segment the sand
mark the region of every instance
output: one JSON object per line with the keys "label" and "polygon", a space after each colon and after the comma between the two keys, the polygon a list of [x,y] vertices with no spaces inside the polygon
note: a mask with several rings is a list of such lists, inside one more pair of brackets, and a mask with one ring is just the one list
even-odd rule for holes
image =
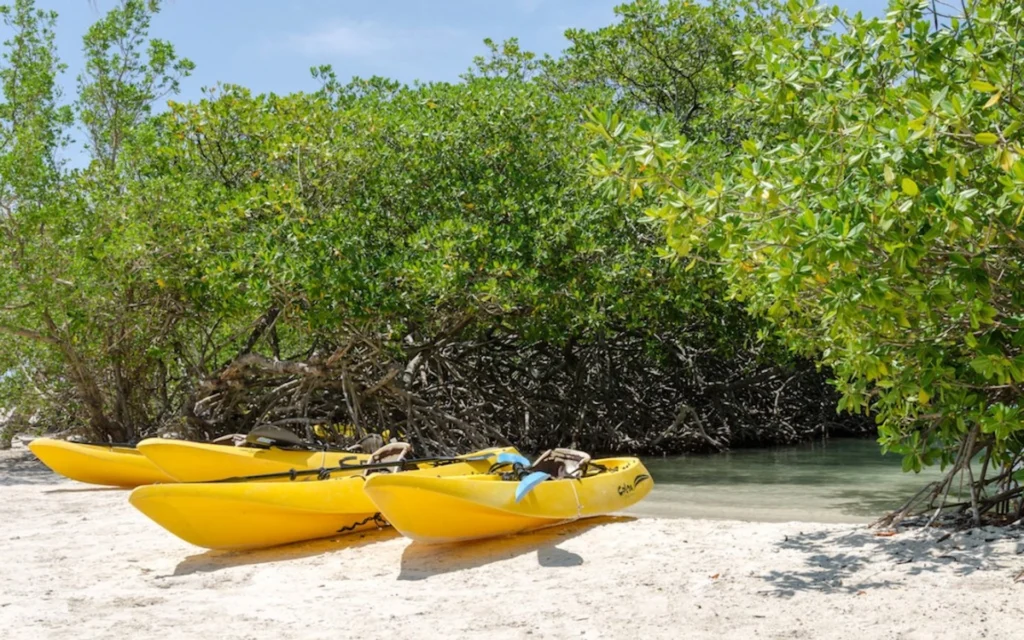
{"label": "sand", "polygon": [[91,487],[56,477],[21,447],[0,454],[0,638],[34,638],[471,638],[483,640],[518,638],[1016,638],[1024,616],[1024,582],[1014,580],[1024,568],[1024,528],[986,529],[936,542],[943,532],[915,530],[884,538],[863,525],[734,521],[622,516],[590,520],[509,538],[448,547],[413,544],[389,530],[245,553],[209,552],[178,540],[130,507],[125,491]]}

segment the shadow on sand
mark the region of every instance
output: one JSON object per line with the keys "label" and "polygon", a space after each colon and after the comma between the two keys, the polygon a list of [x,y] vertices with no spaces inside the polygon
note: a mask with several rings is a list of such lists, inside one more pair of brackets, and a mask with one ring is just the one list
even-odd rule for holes
{"label": "shadow on sand", "polygon": [[437,575],[470,569],[536,551],[539,566],[552,568],[578,566],[583,564],[584,560],[580,555],[557,547],[562,542],[599,526],[610,524],[634,521],[635,517],[619,516],[602,516],[590,518],[517,535],[468,542],[445,544],[430,544],[411,542],[403,552],[398,580],[421,580]]}
{"label": "shadow on sand", "polygon": [[0,486],[57,484],[63,481],[62,477],[54,473],[34,456],[28,449],[22,450],[14,449],[0,453]]}
{"label": "shadow on sand", "polygon": [[356,548],[397,538],[399,534],[391,527],[356,533],[330,538],[301,542],[269,548],[244,551],[221,551],[213,550],[190,556],[178,564],[171,576],[157,576],[165,577],[189,575],[195,573],[208,573],[234,567],[293,560],[330,553],[341,550]]}
{"label": "shadow on sand", "polygon": [[[908,530],[894,536],[879,535],[879,530],[864,528],[851,531],[822,531],[790,536],[778,544],[780,550],[800,552],[806,556],[802,567],[792,571],[770,571],[762,577],[773,587],[768,593],[780,596],[791,596],[798,592],[851,593],[895,585],[893,581],[873,578],[882,570],[891,569],[893,565],[908,565],[904,574],[911,576],[951,569],[954,575],[968,575],[979,570],[1010,569],[997,555],[991,543],[1003,539],[1018,539],[1022,532],[1007,529],[996,532],[979,530],[954,534],[948,541],[938,542],[945,530],[912,533]],[[1018,554],[1022,548],[1018,542]]]}
{"label": "shadow on sand", "polygon": [[98,486],[75,483],[77,484],[64,488],[52,489],[42,491],[46,494],[77,493],[112,492],[130,492],[130,488],[106,486]]}

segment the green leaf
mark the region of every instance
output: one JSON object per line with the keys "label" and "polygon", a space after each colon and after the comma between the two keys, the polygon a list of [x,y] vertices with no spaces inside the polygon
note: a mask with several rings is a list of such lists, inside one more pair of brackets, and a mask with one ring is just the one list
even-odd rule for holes
{"label": "green leaf", "polygon": [[990,378],[994,373],[994,372],[991,360],[985,356],[980,356],[970,361],[970,366],[978,373],[986,378]]}
{"label": "green leaf", "polygon": [[978,80],[970,81],[970,87],[975,90],[981,92],[987,93],[991,93],[997,91],[997,87],[987,82]]}
{"label": "green leaf", "polygon": [[903,192],[907,195],[912,197],[916,196],[920,193],[919,189],[917,185],[913,180],[908,177],[903,178],[901,183]]}
{"label": "green leaf", "polygon": [[901,462],[901,467],[903,472],[907,473],[915,469],[915,459],[913,453],[909,453],[904,455]]}

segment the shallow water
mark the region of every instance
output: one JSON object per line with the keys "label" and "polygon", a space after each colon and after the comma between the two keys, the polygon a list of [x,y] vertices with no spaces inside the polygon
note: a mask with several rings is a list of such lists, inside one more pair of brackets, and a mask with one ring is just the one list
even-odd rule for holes
{"label": "shallow water", "polygon": [[655,481],[655,488],[644,501],[630,509],[630,514],[763,521],[869,522],[888,511],[899,506],[927,483],[940,477],[939,469],[926,470],[918,474],[901,472],[901,457],[893,454],[883,456],[874,439],[831,439],[797,446],[769,449],[742,450],[716,455],[698,455],[643,459]]}

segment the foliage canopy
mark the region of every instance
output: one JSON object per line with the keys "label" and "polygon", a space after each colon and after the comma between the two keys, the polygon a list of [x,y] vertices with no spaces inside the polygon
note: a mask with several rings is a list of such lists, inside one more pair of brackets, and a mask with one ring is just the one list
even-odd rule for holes
{"label": "foliage canopy", "polygon": [[734,103],[754,120],[753,134],[730,152],[720,172],[704,171],[707,149],[662,127],[631,126],[606,113],[594,114],[590,126],[609,148],[597,154],[593,170],[606,188],[621,197],[640,192],[657,194],[658,204],[650,213],[664,222],[670,246],[687,259],[720,261],[732,295],[772,322],[793,349],[833,368],[842,397],[839,409],[874,412],[883,447],[904,454],[904,468],[916,470],[938,461],[971,472],[966,462],[984,450],[985,468],[1012,469],[1023,451],[1020,383],[1024,380],[1024,354],[1021,220],[1024,209],[1024,163],[1021,159],[1021,4],[996,0],[974,2],[956,18],[939,15],[925,2],[894,0],[885,18],[867,19],[804,0],[792,0],[767,32],[748,34],[738,53],[750,79],[738,88]]}
{"label": "foliage canopy", "polygon": [[[512,41],[493,49],[461,82],[405,86],[378,77],[342,84],[327,65],[312,70],[323,89],[311,93],[254,95],[241,86],[217,86],[196,103],[174,103],[154,114],[156,101],[173,94],[194,65],[147,32],[159,2],[126,0],[91,27],[84,37],[87,60],[73,108],[93,158],[85,169],[65,170],[56,160],[73,113],[57,103],[51,15],[35,11],[30,0],[20,0],[9,12],[20,44],[10,45],[4,91],[11,106],[0,119],[12,132],[0,160],[12,204],[2,219],[9,241],[0,252],[0,388],[0,400],[27,415],[119,441],[159,431],[202,438],[270,423],[308,431],[339,422],[359,431],[401,428],[420,445],[441,449],[511,438],[522,446],[578,445],[606,449],[722,448],[736,442],[790,441],[819,430],[832,398],[813,369],[756,338],[757,322],[724,296],[716,267],[701,265],[687,272],[664,256],[662,233],[641,216],[642,204],[607,202],[586,180],[588,133],[581,125],[586,107],[640,109],[677,130],[705,132],[709,143],[727,138],[726,99],[742,70],[727,54],[728,44],[764,19],[753,10],[739,18],[730,10],[748,5],[638,2],[621,8],[622,23],[593,33],[574,31],[564,58],[539,60]],[[671,80],[677,95],[670,105],[640,86]],[[672,49],[648,48],[666,38],[680,38]],[[613,62],[623,55],[631,60],[624,76]],[[10,85],[31,77],[32,93]]]}

